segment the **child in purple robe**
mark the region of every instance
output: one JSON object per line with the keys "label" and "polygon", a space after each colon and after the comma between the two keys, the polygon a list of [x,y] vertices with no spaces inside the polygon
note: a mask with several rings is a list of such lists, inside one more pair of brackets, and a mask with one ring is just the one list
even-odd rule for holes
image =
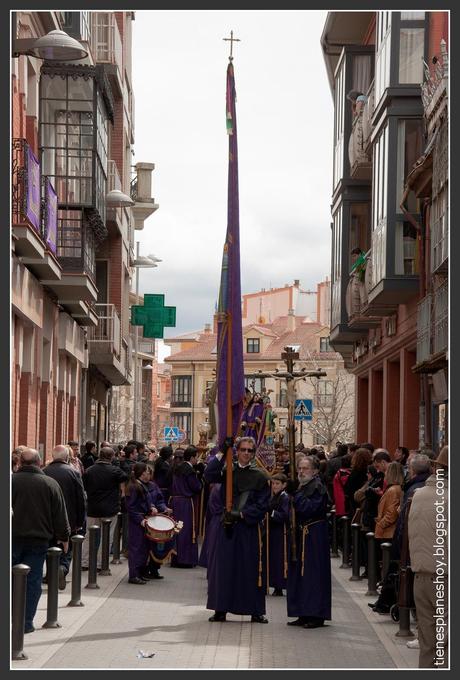
{"label": "child in purple robe", "polygon": [[287,586],[287,575],[289,548],[288,544],[289,538],[289,497],[286,492],[287,478],[283,473],[278,473],[272,476],[271,481],[272,493],[268,515],[269,515],[268,545],[269,561],[269,586],[274,588],[272,595],[277,596],[283,596],[283,591]]}

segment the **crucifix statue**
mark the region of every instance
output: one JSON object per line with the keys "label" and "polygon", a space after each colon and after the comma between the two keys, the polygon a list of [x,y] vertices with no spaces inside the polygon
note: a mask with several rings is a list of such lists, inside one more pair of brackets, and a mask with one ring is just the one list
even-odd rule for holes
{"label": "crucifix statue", "polygon": [[230,41],[231,45],[230,50],[229,61],[232,61],[233,59],[232,51],[233,49],[233,42],[240,41],[240,39],[234,38],[233,35],[233,30],[231,30],[230,34],[230,38],[225,38],[222,40],[226,41]]}

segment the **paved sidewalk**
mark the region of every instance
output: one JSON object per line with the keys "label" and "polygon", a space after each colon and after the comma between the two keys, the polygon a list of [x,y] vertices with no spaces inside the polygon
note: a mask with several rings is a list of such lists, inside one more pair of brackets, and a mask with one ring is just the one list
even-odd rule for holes
{"label": "paved sidewalk", "polygon": [[[163,581],[151,581],[144,586],[127,584],[127,564],[124,559],[122,565],[111,565],[112,576],[99,577],[100,591],[82,589],[82,598],[86,606],[81,608],[65,607],[70,598],[70,585],[59,596],[59,619],[63,628],[52,630],[38,628],[46,618],[46,596],[42,597],[36,619],[36,632],[25,636],[25,651],[30,658],[26,661],[12,663],[14,669],[39,668],[64,668],[75,669],[98,668],[162,669],[305,668],[405,668],[417,666],[418,652],[405,648],[405,641],[394,638],[397,625],[375,614],[367,607],[368,598],[364,597],[365,583],[348,581],[351,571],[338,569],[338,560],[333,560],[333,620],[323,629],[308,630],[286,627],[286,598],[267,596],[267,615],[270,620],[269,625],[251,624],[248,617],[229,615],[227,624],[212,624],[207,621],[211,612],[205,609],[206,595],[206,573],[204,569],[172,569],[167,566],[161,570],[165,577]],[[138,659],[138,650],[156,653],[152,658]]]}

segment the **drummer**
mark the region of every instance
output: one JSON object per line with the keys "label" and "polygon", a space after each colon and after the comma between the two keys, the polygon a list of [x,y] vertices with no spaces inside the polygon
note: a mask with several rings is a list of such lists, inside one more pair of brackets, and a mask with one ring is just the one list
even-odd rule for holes
{"label": "drummer", "polygon": [[[160,491],[154,496],[151,487],[149,489],[150,475],[149,466],[145,463],[135,463],[131,472],[131,476],[126,488],[126,504],[128,516],[128,531],[129,541],[128,545],[129,583],[139,585],[147,584],[147,578],[144,578],[149,555],[149,542],[145,535],[146,518],[159,512],[169,512]],[[148,578],[157,578],[153,576]]]}
{"label": "drummer", "polygon": [[[163,564],[171,559],[172,555],[176,554],[175,546],[177,540],[174,538],[163,543],[159,543],[148,541],[148,561],[145,569],[142,573],[142,579],[160,579],[165,578],[159,574],[159,570]],[[161,490],[158,485],[153,479],[153,469],[147,464],[150,475],[150,480],[148,483],[148,489],[149,499],[152,510],[152,515],[155,515],[155,508],[159,513],[172,514],[171,508],[167,507]]]}

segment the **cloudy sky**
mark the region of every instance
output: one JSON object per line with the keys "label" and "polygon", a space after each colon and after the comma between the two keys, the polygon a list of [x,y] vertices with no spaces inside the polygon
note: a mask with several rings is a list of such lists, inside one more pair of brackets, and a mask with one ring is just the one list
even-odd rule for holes
{"label": "cloudy sky", "polygon": [[145,222],[145,229],[136,233],[142,254],[154,253],[164,261],[156,269],[140,271],[140,292],[166,293],[166,304],[177,306],[177,329],[165,329],[166,337],[202,328],[212,317],[218,293],[222,250],[226,231],[228,139],[225,126],[225,93],[229,46],[221,38],[229,36],[232,29],[241,42],[234,45],[239,154],[242,293],[283,285],[299,278],[303,289],[313,289],[330,271],[330,215],[333,105],[319,42],[327,13],[322,11],[211,11],[175,11],[136,11],[133,41],[133,73],[136,115],[134,162],[154,162],[153,195],[161,208]]}

